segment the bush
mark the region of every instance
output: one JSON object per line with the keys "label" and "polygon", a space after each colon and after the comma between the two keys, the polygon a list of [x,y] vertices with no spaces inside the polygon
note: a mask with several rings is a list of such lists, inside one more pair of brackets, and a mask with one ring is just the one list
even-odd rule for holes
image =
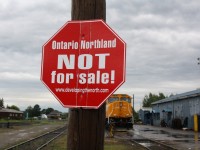
{"label": "bush", "polygon": [[164,119],[163,120],[162,119],[160,123],[161,127],[167,127],[167,124]]}

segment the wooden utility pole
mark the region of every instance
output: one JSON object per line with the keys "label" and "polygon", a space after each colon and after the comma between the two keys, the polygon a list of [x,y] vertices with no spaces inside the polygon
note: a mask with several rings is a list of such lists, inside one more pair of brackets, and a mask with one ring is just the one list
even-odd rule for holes
{"label": "wooden utility pole", "polygon": [[106,21],[106,4],[105,0],[72,0],[72,11],[71,16],[72,20],[83,20],[100,19],[104,19],[102,20]]}
{"label": "wooden utility pole", "polygon": [[[105,104],[104,104],[98,109],[87,109],[79,108],[75,109],[70,109],[69,114],[68,136],[67,137],[67,149],[70,150],[103,150],[104,148],[104,140],[105,118]],[[101,19],[106,20],[106,1],[104,0],[72,0],[72,20],[82,20]]]}

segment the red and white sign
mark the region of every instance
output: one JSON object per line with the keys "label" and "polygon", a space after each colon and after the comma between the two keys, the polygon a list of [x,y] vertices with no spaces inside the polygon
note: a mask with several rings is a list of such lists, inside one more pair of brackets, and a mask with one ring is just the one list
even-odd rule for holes
{"label": "red and white sign", "polygon": [[75,107],[96,108],[100,107],[103,102],[122,85],[125,81],[126,44],[103,20],[90,20],[88,21],[69,21],[50,39],[43,45],[43,49],[41,73],[41,80],[60,102],[65,107]]}

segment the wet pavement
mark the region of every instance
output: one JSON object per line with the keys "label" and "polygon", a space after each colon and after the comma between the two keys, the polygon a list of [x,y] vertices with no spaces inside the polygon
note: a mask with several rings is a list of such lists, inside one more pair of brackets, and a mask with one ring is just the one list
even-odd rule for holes
{"label": "wet pavement", "polygon": [[146,125],[134,125],[134,129],[129,131],[129,132],[132,136],[132,138],[136,140],[138,139],[142,139],[143,137],[157,141],[165,144],[175,148],[179,150],[200,150],[200,132],[189,131],[177,130],[170,128],[158,127]]}

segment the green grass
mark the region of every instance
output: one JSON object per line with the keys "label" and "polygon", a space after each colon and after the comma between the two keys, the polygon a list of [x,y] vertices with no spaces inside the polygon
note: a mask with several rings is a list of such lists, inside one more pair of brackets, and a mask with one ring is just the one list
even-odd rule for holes
{"label": "green grass", "polygon": [[[141,150],[146,150],[143,148],[139,147],[139,146],[129,142],[129,141],[124,140],[120,140],[113,138],[105,138],[104,150],[134,150],[132,149]],[[55,150],[66,150],[67,148],[67,136],[66,134],[62,136],[57,139],[48,145],[44,150],[50,150],[48,149]]]}
{"label": "green grass", "polygon": [[0,119],[0,123],[7,123],[8,121],[12,123],[12,122],[16,123],[16,122],[20,123],[24,123],[39,124],[60,124],[58,123],[62,124],[68,122],[65,120],[10,120]]}
{"label": "green grass", "polygon": [[4,123],[9,121],[10,122],[22,122],[22,120],[12,120],[4,119],[0,119],[0,123]]}

